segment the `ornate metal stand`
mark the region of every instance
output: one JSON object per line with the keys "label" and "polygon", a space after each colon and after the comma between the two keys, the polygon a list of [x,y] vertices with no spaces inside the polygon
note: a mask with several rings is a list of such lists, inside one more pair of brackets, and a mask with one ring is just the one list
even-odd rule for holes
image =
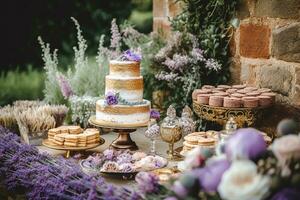
{"label": "ornate metal stand", "polygon": [[130,134],[131,133],[135,132],[138,128],[142,128],[147,127],[147,124],[142,125],[138,125],[132,126],[122,127],[122,125],[117,124],[114,126],[103,123],[96,120],[95,116],[93,116],[89,119],[89,123],[96,127],[113,129],[111,130],[119,134],[117,138],[112,142],[110,146],[113,148],[118,149],[123,149],[138,150],[138,147],[135,142],[131,139]]}
{"label": "ornate metal stand", "polygon": [[255,122],[261,119],[263,115],[270,107],[245,108],[235,108],[215,107],[207,105],[203,105],[199,104],[195,101],[193,103],[193,109],[196,114],[201,118],[210,121],[215,122],[221,125],[225,125],[225,124],[228,120],[230,117],[234,117],[234,119],[237,123],[239,128],[240,127],[249,126],[254,126]]}

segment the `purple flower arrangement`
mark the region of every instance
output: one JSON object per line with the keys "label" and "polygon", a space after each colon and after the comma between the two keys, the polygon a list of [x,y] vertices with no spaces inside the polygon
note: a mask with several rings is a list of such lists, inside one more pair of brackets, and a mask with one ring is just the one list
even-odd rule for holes
{"label": "purple flower arrangement", "polygon": [[[137,181],[143,192],[143,196],[150,199],[170,199],[174,200],[193,199],[206,199],[210,200],[217,199],[250,199],[267,200],[300,199],[299,184],[300,186],[300,136],[292,134],[284,135],[274,141],[268,149],[262,135],[258,130],[251,128],[246,128],[242,129],[238,129],[227,141],[225,145],[225,154],[205,159],[204,164],[197,168],[190,168],[177,178],[175,180],[171,180],[169,184],[160,185],[156,185],[151,182],[149,177],[143,174],[146,180],[141,180],[140,175]],[[152,186],[147,188],[145,183]],[[198,160],[198,157],[193,158]],[[194,159],[189,157],[188,159]]]}
{"label": "purple flower arrangement", "polygon": [[69,82],[64,75],[60,74],[57,78],[60,86],[61,92],[65,99],[67,99],[73,95],[74,95],[73,91]]}
{"label": "purple flower arrangement", "polygon": [[123,60],[131,61],[140,62],[142,58],[142,57],[141,55],[130,50],[126,50],[121,57],[122,57]]}
{"label": "purple flower arrangement", "polygon": [[82,172],[79,166],[74,160],[70,159],[67,160],[61,157],[55,158],[47,154],[40,154],[37,149],[37,148],[20,142],[20,138],[15,134],[0,126],[0,174],[2,182],[10,192],[24,191],[27,199],[71,199],[69,200],[88,199],[90,200],[95,199],[140,199],[141,197],[135,192],[129,189],[122,187],[118,187],[105,183],[104,179],[97,175],[88,175]]}

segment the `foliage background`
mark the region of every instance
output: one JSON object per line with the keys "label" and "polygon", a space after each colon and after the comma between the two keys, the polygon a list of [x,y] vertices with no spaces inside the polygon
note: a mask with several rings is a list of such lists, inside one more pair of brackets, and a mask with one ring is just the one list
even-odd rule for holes
{"label": "foliage background", "polygon": [[[32,0],[24,1],[12,0],[1,2],[0,11],[1,15],[0,20],[1,27],[0,36],[0,51],[1,55],[0,64],[0,106],[11,102],[17,99],[31,99],[42,98],[43,80],[44,76],[43,65],[41,57],[41,49],[36,39],[40,34],[46,42],[51,44],[51,47],[59,49],[59,66],[61,70],[66,70],[69,66],[73,66],[73,51],[72,47],[76,44],[76,33],[74,30],[74,25],[70,19],[71,16],[75,17],[82,26],[83,33],[88,45],[87,54],[90,58],[96,55],[100,35],[109,33],[112,18],[116,18],[118,24],[122,23],[127,20],[134,24],[137,30],[148,34],[152,29],[152,0],[112,0],[108,1],[104,0],[91,1],[73,0],[54,0],[48,1]],[[105,43],[109,43],[109,38],[107,37]]]}

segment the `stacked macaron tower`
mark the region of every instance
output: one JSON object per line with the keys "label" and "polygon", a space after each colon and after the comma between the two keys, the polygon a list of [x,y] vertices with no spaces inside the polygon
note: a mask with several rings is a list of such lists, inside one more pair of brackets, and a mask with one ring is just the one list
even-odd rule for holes
{"label": "stacked macaron tower", "polygon": [[200,104],[212,106],[216,107],[237,108],[249,108],[264,107],[268,107],[275,103],[275,96],[277,95],[268,88],[260,88],[244,85],[235,85],[231,86],[227,85],[219,85],[217,86],[205,85],[200,89],[195,89],[192,95],[193,100]]}
{"label": "stacked macaron tower", "polygon": [[91,145],[98,144],[100,140],[100,134],[98,130],[99,129],[89,128],[85,130],[84,130],[79,126],[61,126],[59,127],[48,130],[48,141],[57,146],[68,147],[85,147]]}

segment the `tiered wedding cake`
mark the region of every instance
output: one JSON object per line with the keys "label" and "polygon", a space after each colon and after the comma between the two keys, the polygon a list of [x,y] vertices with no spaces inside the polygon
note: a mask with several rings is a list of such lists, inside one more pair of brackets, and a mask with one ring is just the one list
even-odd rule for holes
{"label": "tiered wedding cake", "polygon": [[105,99],[98,100],[96,104],[96,120],[102,124],[114,126],[117,125],[133,126],[146,125],[150,118],[150,102],[143,99],[143,78],[140,74],[140,62],[128,60],[116,61],[118,60],[111,60],[109,66],[109,73],[106,77]]}

